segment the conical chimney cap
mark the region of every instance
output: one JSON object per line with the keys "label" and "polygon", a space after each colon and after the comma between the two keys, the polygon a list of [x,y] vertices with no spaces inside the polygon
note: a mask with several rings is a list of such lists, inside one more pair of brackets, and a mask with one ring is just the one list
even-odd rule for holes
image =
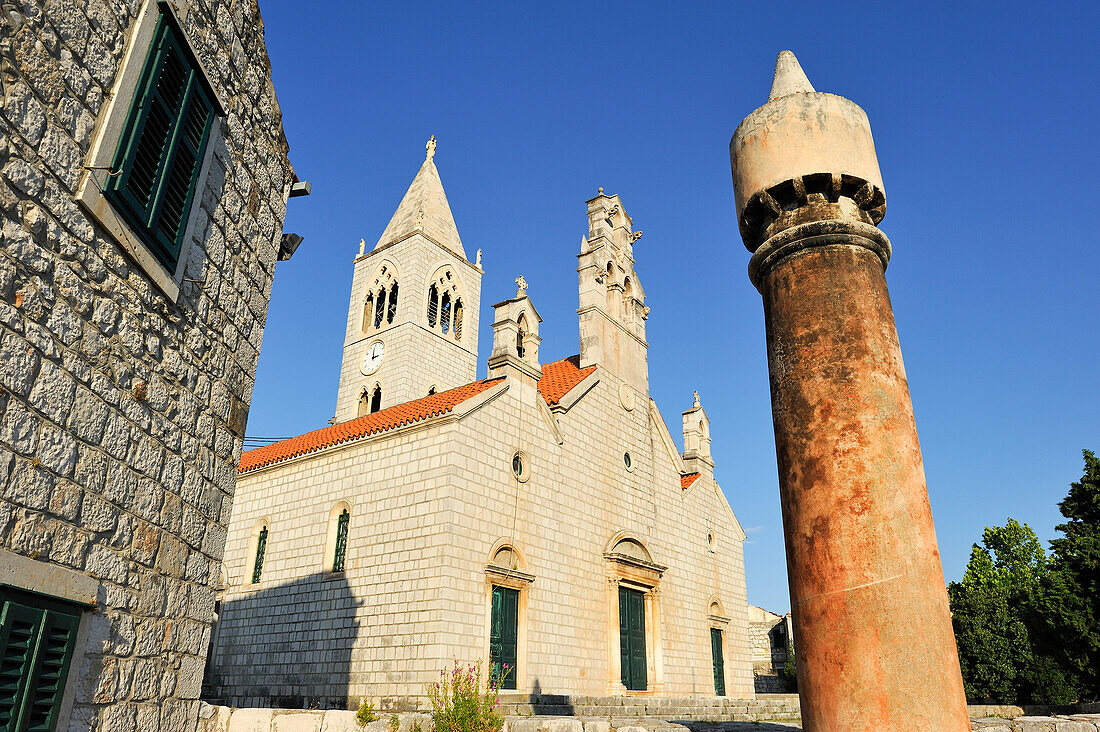
{"label": "conical chimney cap", "polygon": [[814,88],[809,81],[795,55],[789,50],[782,50],[777,57],[773,81],[769,95],[769,101],[793,94],[815,92]]}

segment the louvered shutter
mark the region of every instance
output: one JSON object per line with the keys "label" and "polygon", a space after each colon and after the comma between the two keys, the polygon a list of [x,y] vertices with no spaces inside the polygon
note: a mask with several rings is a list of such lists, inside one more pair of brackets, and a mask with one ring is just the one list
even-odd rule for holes
{"label": "louvered shutter", "polygon": [[177,263],[189,213],[197,188],[202,159],[214,117],[213,104],[173,23],[162,12],[112,167],[120,173],[110,178],[105,192],[129,222],[145,239],[158,259],[173,269]]}
{"label": "louvered shutter", "polygon": [[22,707],[29,689],[29,681],[33,664],[34,647],[40,630],[44,612],[12,603],[5,603],[0,628],[0,729],[4,732],[15,732],[19,724]]}
{"label": "louvered shutter", "polygon": [[74,649],[80,610],[76,606],[4,588],[3,607],[0,617],[0,732],[51,732],[55,729],[62,702],[65,684]]}

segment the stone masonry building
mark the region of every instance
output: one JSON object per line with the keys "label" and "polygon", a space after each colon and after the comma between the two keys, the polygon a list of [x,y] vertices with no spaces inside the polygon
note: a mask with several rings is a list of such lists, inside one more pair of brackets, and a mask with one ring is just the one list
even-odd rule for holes
{"label": "stone masonry building", "polygon": [[199,694],[240,451],[276,262],[290,254],[282,232],[287,197],[303,191],[290,166],[256,1],[184,0],[34,0],[24,3],[0,2],[0,558],[0,728],[14,730],[191,730],[197,722]]}
{"label": "stone masonry building", "polygon": [[788,646],[793,647],[794,642],[792,617],[790,613],[782,616],[762,608],[750,605],[748,609],[748,625],[755,689],[757,693],[773,693],[794,691],[793,686],[783,675],[788,659]]}
{"label": "stone masonry building", "polygon": [[645,327],[650,311],[635,268],[634,245],[640,236],[618,196],[600,193],[587,202],[587,229],[578,258],[580,353],[544,361],[540,352],[539,315],[521,276],[515,296],[493,306],[493,345],[485,379],[477,380],[480,250],[471,263],[458,233],[436,167],[432,139],[424,162],[375,247],[356,256],[334,425],[243,453],[226,551],[224,586],[214,638],[210,684],[216,697],[233,706],[342,706],[372,697],[386,709],[424,705],[425,686],[454,661],[483,661],[519,692],[566,695],[753,696],[741,527],[714,477],[707,415],[698,399],[682,414],[683,453],[677,448],[649,391]]}

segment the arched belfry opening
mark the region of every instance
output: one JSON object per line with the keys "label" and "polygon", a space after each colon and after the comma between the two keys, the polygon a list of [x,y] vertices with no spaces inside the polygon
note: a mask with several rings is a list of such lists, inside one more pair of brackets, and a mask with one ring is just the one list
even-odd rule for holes
{"label": "arched belfry opening", "polygon": [[519,316],[517,333],[516,338],[516,351],[519,358],[524,358],[525,353],[524,340],[529,330],[528,322],[525,313]]}

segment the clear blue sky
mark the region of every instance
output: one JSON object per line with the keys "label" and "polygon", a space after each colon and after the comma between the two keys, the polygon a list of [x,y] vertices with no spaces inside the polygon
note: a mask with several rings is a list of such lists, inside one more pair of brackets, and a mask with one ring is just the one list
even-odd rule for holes
{"label": "clear blue sky", "polygon": [[454,3],[448,6],[366,2],[309,4],[261,0],[275,84],[296,171],[314,184],[312,197],[290,201],[286,229],[306,237],[293,260],[278,265],[249,424],[249,435],[294,435],[326,424],[334,409],[352,262],[360,237],[374,244],[419,166],[429,134],[438,137],[437,162],[467,253],[484,249],[481,362],[490,349],[489,305],[514,293],[513,277],[523,273],[542,316],[543,361],[578,352],[575,256],[586,227],[585,202],[600,186],[621,196],[643,237],[634,250],[651,315],[647,323],[651,392],[672,427],[697,388],[711,418],[717,477],[749,536],[745,549],[750,601],[778,612],[788,608],[761,300],[746,277],[747,253],[737,235],[728,154],[729,138],[741,118],[765,101],[777,51],[793,49],[816,88],[853,99],[869,113],[889,202],[883,228],[895,246],[889,280],[922,446],[946,578],[957,580],[983,527],[1014,516],[1050,539],[1059,520],[1056,504],[1082,472],[1081,448],[1100,450],[1097,215],[1099,16],[1095,4],[873,3]]}

